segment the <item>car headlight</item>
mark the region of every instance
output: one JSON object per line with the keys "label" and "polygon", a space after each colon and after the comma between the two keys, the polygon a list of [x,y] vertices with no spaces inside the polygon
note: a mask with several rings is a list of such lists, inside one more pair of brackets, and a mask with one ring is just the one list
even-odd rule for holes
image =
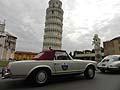
{"label": "car headlight", "polygon": [[11,73],[10,69],[11,67],[10,63],[9,65],[8,63],[7,67],[4,68],[4,71],[7,73]]}
{"label": "car headlight", "polygon": [[118,67],[117,64],[111,64],[107,67]]}
{"label": "car headlight", "polygon": [[109,65],[109,67],[115,67],[113,65]]}

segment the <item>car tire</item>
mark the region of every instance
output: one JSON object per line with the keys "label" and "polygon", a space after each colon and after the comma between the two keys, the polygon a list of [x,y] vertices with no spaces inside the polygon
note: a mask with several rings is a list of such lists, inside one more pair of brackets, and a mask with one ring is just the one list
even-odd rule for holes
{"label": "car tire", "polygon": [[85,78],[88,79],[93,79],[95,75],[95,71],[94,67],[89,66],[89,68],[88,66],[84,73]]}
{"label": "car tire", "polygon": [[100,69],[101,72],[104,73],[105,73],[105,70],[104,69]]}
{"label": "car tire", "polygon": [[36,84],[42,86],[47,84],[49,80],[49,75],[46,70],[42,70],[38,71],[35,75],[34,80]]}

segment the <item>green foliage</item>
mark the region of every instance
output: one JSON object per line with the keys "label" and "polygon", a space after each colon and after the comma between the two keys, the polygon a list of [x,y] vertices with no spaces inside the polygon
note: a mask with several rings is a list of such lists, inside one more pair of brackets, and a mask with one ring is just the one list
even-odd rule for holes
{"label": "green foliage", "polygon": [[9,61],[0,61],[0,67],[6,67],[8,65]]}

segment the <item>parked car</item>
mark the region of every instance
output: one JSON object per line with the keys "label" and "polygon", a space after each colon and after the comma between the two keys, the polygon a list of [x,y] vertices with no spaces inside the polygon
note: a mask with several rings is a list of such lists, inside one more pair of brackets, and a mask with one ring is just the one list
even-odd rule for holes
{"label": "parked car", "polygon": [[120,55],[108,55],[110,56],[106,56],[100,63],[98,63],[97,67],[101,72],[110,71],[120,71]]}
{"label": "parked car", "polygon": [[50,76],[60,75],[60,76],[72,74],[84,74],[84,76],[88,79],[93,79],[95,75],[95,72],[97,64],[95,61],[81,60],[77,60],[71,59],[73,58],[69,56],[66,51],[60,50],[47,50],[49,51],[44,51],[40,53],[36,56],[32,59],[34,60],[20,61],[10,62],[7,67],[3,76],[4,80],[6,78],[20,78],[29,79],[33,81],[37,84],[41,85],[45,85],[49,80],[52,77]]}

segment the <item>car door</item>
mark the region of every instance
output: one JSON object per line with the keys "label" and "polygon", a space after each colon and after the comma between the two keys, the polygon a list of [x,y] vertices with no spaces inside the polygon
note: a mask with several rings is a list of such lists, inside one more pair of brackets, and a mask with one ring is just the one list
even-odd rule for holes
{"label": "car door", "polygon": [[73,66],[72,62],[73,62],[66,52],[58,51],[54,53],[56,54],[55,55],[54,66],[56,74],[66,74],[70,72],[71,72],[72,68],[72,64]]}
{"label": "car door", "polygon": [[87,63],[82,60],[73,60],[72,71],[75,72],[79,72],[84,71],[85,68]]}

